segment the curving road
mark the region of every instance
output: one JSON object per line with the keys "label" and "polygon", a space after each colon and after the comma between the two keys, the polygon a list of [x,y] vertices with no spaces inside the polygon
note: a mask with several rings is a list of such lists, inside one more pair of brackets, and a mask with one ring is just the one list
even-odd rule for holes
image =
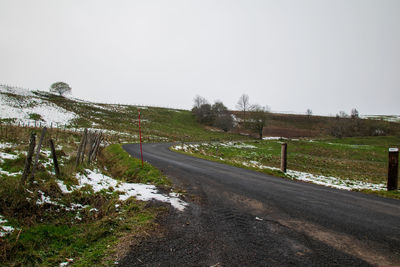
{"label": "curving road", "polygon": [[[183,213],[170,209],[169,215],[159,222],[166,230],[156,237],[150,238],[133,247],[128,256],[120,262],[120,266],[284,266],[288,265],[317,266],[327,265],[332,266],[369,266],[400,266],[400,201],[354,192],[349,192],[306,183],[292,181],[252,171],[187,156],[169,151],[170,144],[144,144],[144,159],[162,170],[173,182],[176,187],[185,189],[187,193],[185,197],[191,204]],[[134,157],[139,157],[139,148],[137,144],[124,145],[124,149]]]}

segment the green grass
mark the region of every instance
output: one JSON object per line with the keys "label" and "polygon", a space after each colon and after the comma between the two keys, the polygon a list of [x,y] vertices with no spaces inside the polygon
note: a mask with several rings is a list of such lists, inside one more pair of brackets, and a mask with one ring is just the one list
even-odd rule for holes
{"label": "green grass", "polygon": [[85,102],[78,102],[71,99],[43,93],[41,97],[69,111],[74,112],[80,116],[74,120],[66,127],[92,127],[94,124],[98,128],[111,130],[129,134],[125,136],[121,136],[121,141],[128,142],[137,142],[139,133],[138,120],[138,108],[141,111],[143,142],[176,141],[196,141],[231,140],[247,139],[249,138],[236,134],[210,131],[196,121],[194,117],[190,111],[153,107],[141,108],[136,106],[126,105],[97,104]]}
{"label": "green grass", "polygon": [[105,260],[109,255],[113,253],[112,249],[123,235],[135,232],[137,236],[151,230],[154,226],[153,222],[156,216],[165,209],[161,208],[155,208],[145,207],[145,203],[132,200],[128,200],[117,212],[115,208],[109,211],[107,215],[100,218],[85,218],[85,222],[69,223],[54,223],[50,221],[46,222],[20,226],[21,232],[20,236],[17,241],[18,231],[16,231],[0,242],[1,247],[6,250],[8,255],[6,259],[3,258],[3,262],[2,266],[18,265],[29,266],[57,266],[60,262],[64,262],[66,258],[70,258],[74,259],[74,265],[79,266],[83,266],[106,265]]}
{"label": "green grass", "polygon": [[[360,138],[329,139],[313,141],[305,140],[284,140],[288,145],[288,169],[306,172],[319,175],[330,176],[346,179],[375,183],[386,183],[387,168],[388,146],[394,146],[399,147],[400,143],[400,137],[366,137]],[[212,145],[200,146],[198,151],[188,151],[196,156],[218,161],[223,158],[226,163],[257,161],[264,165],[279,168],[280,166],[281,141],[266,141],[253,141],[244,143],[256,147],[254,148],[237,148],[230,146],[217,145],[218,143]]]}
{"label": "green grass", "polygon": [[142,169],[142,165],[141,160],[132,157],[124,150],[120,144],[114,144],[105,148],[99,159],[100,164],[105,167],[104,171],[112,176],[124,181],[128,182],[139,183],[149,183],[154,184],[159,186],[164,185],[170,185],[170,181],[166,179],[165,175],[162,175],[161,171],[145,161]]}
{"label": "green grass", "polygon": [[197,153],[187,152],[176,150],[172,148],[170,148],[170,150],[183,154],[191,156],[194,156],[199,158],[213,161],[225,164],[229,164],[229,165],[241,168],[245,168],[251,170],[259,171],[267,174],[272,175],[277,177],[288,178],[284,173],[278,170],[263,169],[259,169],[254,167],[249,166],[245,166],[235,161],[235,159],[230,159],[224,158],[224,160],[222,160],[218,157],[214,155],[208,154]]}

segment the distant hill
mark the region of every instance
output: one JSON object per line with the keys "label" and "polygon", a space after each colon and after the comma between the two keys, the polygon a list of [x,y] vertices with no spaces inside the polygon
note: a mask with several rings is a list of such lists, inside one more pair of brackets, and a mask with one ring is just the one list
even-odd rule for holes
{"label": "distant hill", "polygon": [[[118,135],[128,142],[138,141],[138,110],[141,109],[143,137],[144,141],[152,142],[234,140],[251,138],[253,134],[241,126],[241,113],[237,111],[232,111],[238,126],[232,133],[225,133],[215,128],[202,125],[197,122],[190,111],[155,107],[95,103],[69,97],[62,97],[45,91],[32,91],[22,88],[9,86],[0,84],[0,122],[24,125],[33,125],[81,130],[85,128],[103,131],[111,135]],[[271,113],[264,131],[264,136],[274,136],[294,138],[303,137],[321,137],[333,135],[341,130],[345,136],[374,135],[400,135],[400,129],[399,116],[376,116],[370,115],[355,121],[349,118],[341,118],[317,116]]]}
{"label": "distant hill", "polygon": [[81,130],[86,127],[95,130],[100,130],[112,135],[118,135],[128,142],[138,141],[138,110],[141,109],[143,140],[148,142],[222,140],[234,140],[248,138],[237,134],[219,132],[204,126],[196,122],[190,111],[184,110],[142,106],[107,104],[95,103],[68,97],[63,97],[43,91],[31,91],[26,89],[4,85],[0,85],[0,122],[21,125],[33,125]]}

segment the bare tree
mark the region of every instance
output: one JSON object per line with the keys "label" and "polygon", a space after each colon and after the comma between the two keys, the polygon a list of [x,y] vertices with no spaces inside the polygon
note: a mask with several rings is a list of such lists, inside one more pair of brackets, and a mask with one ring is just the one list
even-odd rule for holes
{"label": "bare tree", "polygon": [[341,118],[348,118],[348,114],[346,112],[342,111],[340,111],[336,116],[336,117]]}
{"label": "bare tree", "polygon": [[311,109],[307,109],[306,114],[308,117],[311,117],[313,113]]}
{"label": "bare tree", "polygon": [[245,94],[242,94],[239,99],[236,106],[239,110],[243,112],[243,120],[245,124],[246,122],[246,112],[248,112],[250,108],[249,96]]}
{"label": "bare tree", "polygon": [[57,83],[53,83],[50,88],[50,92],[56,93],[60,95],[61,96],[66,93],[70,93],[72,89],[71,88],[67,83],[63,82],[55,82]]}
{"label": "bare tree", "polygon": [[359,114],[358,110],[354,108],[354,109],[351,110],[351,118],[354,119],[358,119],[359,118]]}
{"label": "bare tree", "polygon": [[261,140],[263,136],[263,130],[266,125],[266,124],[270,110],[268,106],[263,107],[259,105],[254,105],[251,110],[250,117],[251,119],[249,123],[250,128],[254,130],[259,136]]}
{"label": "bare tree", "polygon": [[196,95],[196,96],[193,101],[194,101],[194,108],[199,108],[204,104],[208,104],[208,102],[205,98],[198,95]]}

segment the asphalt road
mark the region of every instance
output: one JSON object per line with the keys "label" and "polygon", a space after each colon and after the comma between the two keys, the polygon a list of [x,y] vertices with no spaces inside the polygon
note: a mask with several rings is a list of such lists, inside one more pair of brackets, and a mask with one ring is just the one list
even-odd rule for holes
{"label": "asphalt road", "polygon": [[[164,230],[161,234],[143,241],[132,248],[129,254],[120,262],[120,266],[285,266],[289,265],[306,266],[400,266],[400,201],[354,192],[350,192],[306,183],[287,180],[252,171],[204,160],[172,152],[167,148],[172,144],[144,144],[144,159],[162,170],[173,182],[175,186],[185,189],[187,193],[185,197],[191,205],[182,213],[170,208],[169,215],[159,221]],[[135,144],[123,146],[132,156],[139,157],[139,147]]]}

